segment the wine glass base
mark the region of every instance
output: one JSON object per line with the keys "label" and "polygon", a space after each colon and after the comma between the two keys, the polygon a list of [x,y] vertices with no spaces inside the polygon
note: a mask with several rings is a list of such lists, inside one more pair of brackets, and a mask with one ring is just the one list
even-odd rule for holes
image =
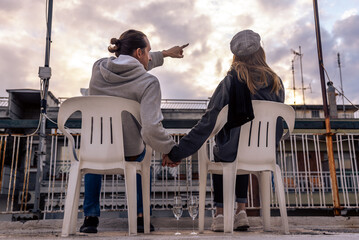
{"label": "wine glass base", "polygon": [[177,235],[181,235],[181,233],[180,232],[177,232],[173,235],[179,236]]}
{"label": "wine glass base", "polygon": [[196,232],[191,232],[190,235],[198,235],[198,233]]}

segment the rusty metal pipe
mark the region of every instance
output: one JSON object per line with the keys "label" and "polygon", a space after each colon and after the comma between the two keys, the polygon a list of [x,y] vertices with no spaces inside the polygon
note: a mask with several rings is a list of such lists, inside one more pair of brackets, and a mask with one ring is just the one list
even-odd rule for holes
{"label": "rusty metal pipe", "polygon": [[322,91],[323,107],[325,115],[326,137],[327,151],[331,180],[333,203],[334,213],[336,216],[340,215],[340,205],[338,188],[337,181],[333,150],[333,144],[332,137],[333,133],[331,132],[330,119],[329,111],[327,102],[326,87],[325,80],[323,59],[322,50],[320,29],[319,20],[318,7],[317,0],[313,0],[314,17],[315,23],[316,35],[318,56],[319,68],[321,84]]}

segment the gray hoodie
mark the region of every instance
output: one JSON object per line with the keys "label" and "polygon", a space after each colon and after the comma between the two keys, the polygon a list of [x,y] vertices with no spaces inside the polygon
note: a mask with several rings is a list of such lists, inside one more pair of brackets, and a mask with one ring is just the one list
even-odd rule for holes
{"label": "gray hoodie", "polygon": [[[118,57],[102,58],[94,63],[89,88],[89,95],[103,95],[116,96],[134,100],[140,103],[140,112],[142,128],[132,116],[127,113],[124,117],[124,140],[125,156],[135,156],[140,154],[144,149],[144,142],[149,145],[155,150],[164,153],[168,153],[175,144],[172,138],[163,127],[161,121],[164,119],[161,111],[161,91],[159,82],[157,78],[146,71],[142,64],[138,60],[131,56],[127,55],[121,55]],[[161,52],[151,52],[152,61],[149,62],[149,70],[163,64],[163,56]]]}

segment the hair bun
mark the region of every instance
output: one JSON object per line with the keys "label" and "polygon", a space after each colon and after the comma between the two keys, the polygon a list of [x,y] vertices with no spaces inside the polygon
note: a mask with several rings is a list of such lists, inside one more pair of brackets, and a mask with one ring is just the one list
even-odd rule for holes
{"label": "hair bun", "polygon": [[115,46],[109,46],[108,48],[109,52],[114,53],[120,50],[121,46],[121,42],[120,39],[114,38],[113,37],[110,41],[111,44]]}
{"label": "hair bun", "polygon": [[116,45],[116,44],[118,41],[118,39],[114,38],[113,37],[110,41],[110,43]]}

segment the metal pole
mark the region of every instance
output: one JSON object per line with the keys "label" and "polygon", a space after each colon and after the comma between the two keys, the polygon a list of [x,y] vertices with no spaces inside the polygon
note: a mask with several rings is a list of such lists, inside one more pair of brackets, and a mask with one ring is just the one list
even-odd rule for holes
{"label": "metal pole", "polygon": [[300,62],[301,75],[302,89],[303,101],[303,105],[305,105],[305,95],[304,90],[305,92],[304,84],[303,75],[302,60],[301,46],[299,46],[299,50]]}
{"label": "metal pole", "polygon": [[[303,76],[302,59],[303,54],[301,52],[301,46],[299,46],[299,52],[297,52],[294,50],[292,50],[293,54],[295,55],[293,60],[294,62],[295,57],[298,56],[300,57],[300,62],[301,78],[302,87],[301,90],[302,88],[303,104],[303,113],[304,111],[303,117],[306,118],[306,112],[305,99],[305,95],[304,90],[305,92],[304,83]],[[293,77],[294,75],[294,64],[293,66]],[[293,80],[294,82],[294,79]]]}
{"label": "metal pole", "polygon": [[344,118],[346,118],[345,110],[344,97],[344,93],[342,79],[341,64],[340,57],[340,53],[337,53],[338,60],[338,64],[340,76],[341,92],[342,96],[342,100],[343,108]]}
{"label": "metal pole", "polygon": [[329,111],[327,101],[326,88],[324,72],[324,66],[323,62],[320,29],[319,20],[318,7],[317,0],[313,0],[314,15],[316,34],[317,46],[318,56],[319,68],[321,83],[322,91],[323,107],[325,115],[326,134],[327,152],[330,172],[332,189],[333,205],[334,209],[334,213],[336,216],[340,215],[340,205],[338,189],[336,173],[334,158],[332,137],[333,133],[331,132],[330,121]]}
{"label": "metal pole", "polygon": [[43,166],[46,160],[46,118],[45,113],[46,115],[47,100],[49,84],[49,80],[51,76],[51,70],[49,66],[50,56],[51,35],[52,19],[53,4],[53,0],[49,0],[48,3],[47,29],[46,39],[45,62],[44,67],[39,67],[39,76],[42,82],[42,87],[41,101],[41,118],[39,138],[39,148],[37,153],[38,157],[35,190],[35,195],[33,213],[40,214],[40,204],[41,186],[43,174]]}
{"label": "metal pole", "polygon": [[294,58],[292,61],[292,68],[293,82],[293,86],[294,100],[294,105],[296,105],[296,97],[295,90],[296,92],[295,83],[294,68]]}

